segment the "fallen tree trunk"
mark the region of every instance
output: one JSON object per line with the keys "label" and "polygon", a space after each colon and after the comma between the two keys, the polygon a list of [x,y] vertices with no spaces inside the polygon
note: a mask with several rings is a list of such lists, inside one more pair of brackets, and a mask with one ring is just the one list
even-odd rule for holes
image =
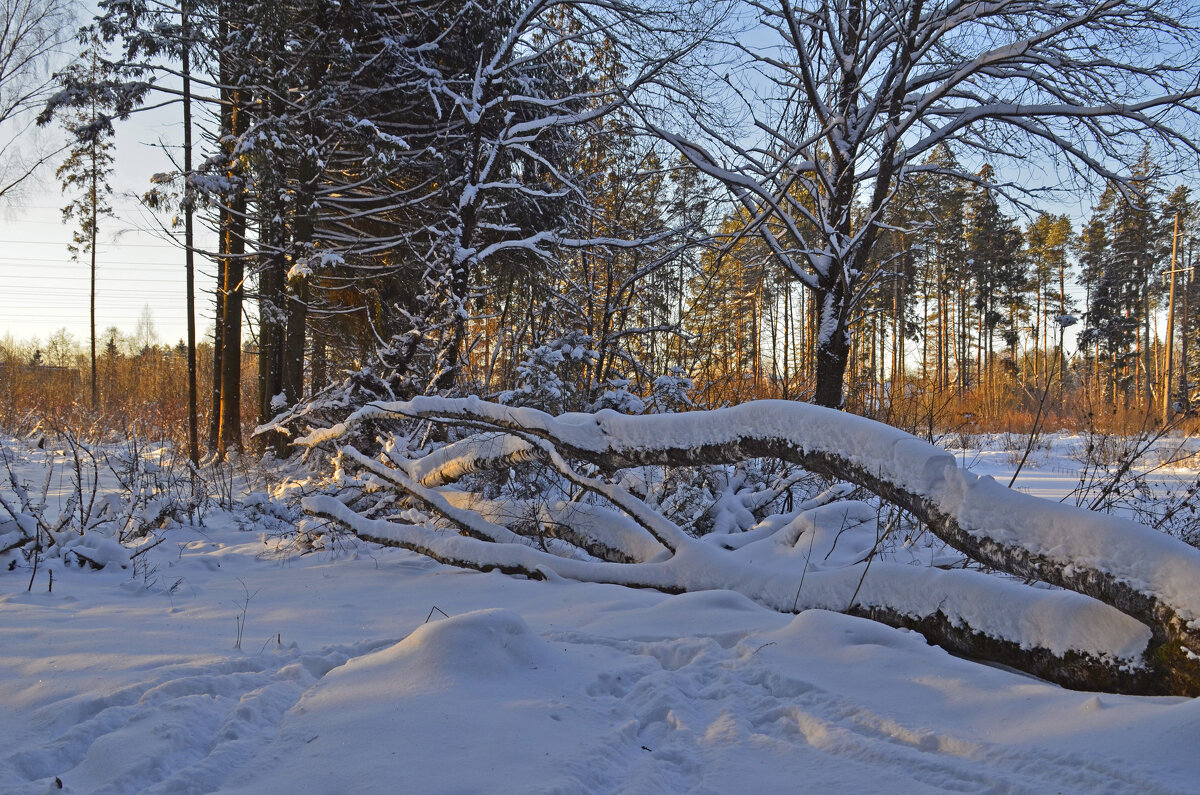
{"label": "fallen tree trunk", "polygon": [[[1005,646],[1001,656],[1030,658],[1029,647],[1051,662],[1000,660],[1071,686],[1195,695],[1200,691],[1200,551],[1136,523],[1085,511],[1011,491],[992,480],[958,469],[952,456],[902,431],[858,417],[797,402],[763,401],[715,411],[670,415],[626,416],[607,411],[556,418],[534,410],[495,405],[475,399],[418,398],[413,401],[366,406],[337,427],[311,434],[300,442],[311,445],[334,441],[357,422],[390,418],[416,418],[477,428],[483,433],[415,462],[389,461],[420,491],[452,481],[470,472],[524,460],[551,461],[570,478],[564,458],[586,461],[608,471],[647,465],[684,466],[734,463],[753,458],[777,458],[863,487],[910,512],[948,544],[986,566],[1067,589],[1116,608],[1096,621],[1111,623],[1117,610],[1150,628],[1133,675],[1124,653],[1096,648],[1059,648],[1031,643],[1020,627],[1004,634],[977,622],[973,625],[942,606],[969,594],[948,594],[936,610],[917,610],[894,593],[873,603],[852,597],[834,608],[918,629],[953,651],[991,658],[979,633]],[[695,554],[695,542],[632,496],[596,479],[581,479],[636,520],[676,558]],[[629,577],[629,573],[604,580],[655,588],[692,590],[703,585],[692,580]],[[312,502],[310,509],[345,522],[345,514]],[[777,609],[787,607],[760,595],[754,598]],[[743,583],[735,588],[750,596],[756,586]],[[1068,616],[1055,614],[1053,620],[1062,629]],[[1075,667],[1072,659],[1101,660]],[[876,564],[863,586],[879,576]],[[827,606],[806,599],[796,606]],[[429,505],[411,488],[400,489]],[[462,526],[463,515],[450,520]],[[972,640],[955,642],[955,634]]]}
{"label": "fallen tree trunk", "polygon": [[1142,624],[1098,602],[1074,593],[1033,589],[976,572],[929,570],[901,564],[875,563],[864,578],[866,563],[828,571],[766,571],[699,542],[663,561],[631,564],[564,558],[521,544],[501,544],[413,525],[364,518],[331,496],[305,498],[305,511],[343,524],[364,540],[408,549],[452,566],[543,579],[558,578],[650,589],[672,594],[719,589],[737,591],[770,609],[791,614],[817,608],[853,614],[921,632],[932,642],[958,654],[1005,664],[1070,687],[1118,692],[1156,694],[1163,692],[1153,672],[1137,664],[1151,633]]}

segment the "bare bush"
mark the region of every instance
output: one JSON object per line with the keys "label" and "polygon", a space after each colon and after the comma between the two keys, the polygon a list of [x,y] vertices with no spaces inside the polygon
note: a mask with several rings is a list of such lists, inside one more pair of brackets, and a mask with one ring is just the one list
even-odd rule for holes
{"label": "bare bush", "polygon": [[114,565],[128,570],[145,551],[163,541],[160,532],[170,524],[193,518],[203,502],[194,472],[170,443],[150,444],[136,436],[103,445],[84,441],[76,431],[41,426],[29,442],[0,445],[0,464],[5,482],[0,490],[0,549],[7,557],[10,571],[24,565],[30,569],[30,587],[41,563],[48,559],[99,569]]}

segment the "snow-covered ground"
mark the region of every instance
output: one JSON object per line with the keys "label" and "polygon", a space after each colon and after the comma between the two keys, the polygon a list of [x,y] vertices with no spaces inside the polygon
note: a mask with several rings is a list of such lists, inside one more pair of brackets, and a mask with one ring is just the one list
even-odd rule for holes
{"label": "snow-covered ground", "polygon": [[[1073,492],[1080,484],[1080,471],[1090,439],[1085,435],[1066,433],[1050,433],[1039,436],[1013,487],[1033,495],[1076,504]],[[1092,438],[1092,444],[1104,444],[1113,449],[1094,457],[1113,463],[1126,451],[1141,446],[1148,448],[1138,459],[1136,471],[1145,472],[1149,481],[1161,487],[1180,488],[1196,481],[1200,464],[1200,439],[1175,435],[1148,442],[1111,437]],[[975,435],[966,439],[944,439],[941,444],[954,454],[960,465],[977,473],[991,475],[1006,485],[1022,457],[1027,437],[1019,434]]]}
{"label": "snow-covered ground", "polygon": [[[0,572],[0,793],[105,792],[341,793],[346,792],[895,792],[1195,792],[1200,785],[1200,701],[1076,693],[1014,673],[954,658],[912,633],[825,611],[782,616],[728,591],[672,596],[605,585],[527,581],[448,568],[407,552],[348,541],[331,551],[283,556],[269,535],[214,512],[203,526],[170,530],[135,578],[113,566],[100,572],[56,566],[52,593],[44,571],[27,593],[28,574]],[[1019,481],[1030,490],[1060,488],[1041,476],[1072,465],[1052,444]],[[973,461],[980,471],[1001,476],[1010,456],[995,451]]]}

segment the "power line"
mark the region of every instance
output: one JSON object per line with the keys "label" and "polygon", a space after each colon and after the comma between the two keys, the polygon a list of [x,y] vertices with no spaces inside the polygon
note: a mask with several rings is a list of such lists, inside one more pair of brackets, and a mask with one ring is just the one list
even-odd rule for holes
{"label": "power line", "polygon": [[[88,308],[85,304],[66,307],[57,307],[52,311],[38,311],[23,313],[0,312],[0,322],[9,319],[19,319],[26,321],[50,320],[58,316],[68,315],[86,318],[88,314]],[[186,320],[186,305],[182,302],[177,303],[159,303],[153,307],[160,310],[169,320],[178,317],[182,320]],[[135,317],[141,314],[141,309],[124,309],[107,307],[98,309],[97,317]],[[204,315],[212,314],[212,309],[207,307],[198,314]]]}
{"label": "power line", "polygon": [[[7,201],[2,209],[43,210],[56,210],[61,212],[63,206],[57,205],[45,205],[23,204],[13,202],[9,203]],[[119,194],[115,194],[111,197],[113,206],[123,206],[129,208],[144,209],[144,205],[138,201],[122,201],[123,197]]]}
{"label": "power line", "polygon": [[[88,297],[84,295],[73,295],[64,297],[69,300],[57,301],[52,304],[30,305],[29,301],[22,301],[20,306],[4,308],[4,304],[0,304],[0,311],[7,313],[26,311],[53,311],[60,308],[81,307],[88,307]],[[184,303],[183,297],[165,296],[150,296],[150,301],[143,301],[136,305],[132,302],[123,302],[112,300],[111,296],[106,299],[96,301],[98,308],[124,311],[124,307],[135,307],[139,310],[146,303],[165,305],[180,305]]]}
{"label": "power line", "polygon": [[[161,293],[149,295],[148,300],[124,300],[123,296],[110,294],[97,295],[97,304],[105,307],[120,306],[135,306],[139,308],[147,302],[182,302],[184,297]],[[12,306],[8,311],[18,311],[30,309],[52,309],[60,306],[73,305],[87,305],[88,293],[77,293],[63,296],[64,301],[56,300],[42,304],[32,304],[28,301],[22,300],[19,306]],[[30,297],[36,297],[49,298],[43,295],[30,294]],[[8,302],[0,302],[1,308]]]}
{"label": "power line", "polygon": [[[33,303],[29,300],[22,300],[17,304],[6,306],[7,302],[0,302],[0,311],[7,313],[27,311],[52,311],[58,308],[88,305],[88,294],[72,294],[63,296],[64,300],[42,303]],[[121,300],[121,297],[109,294],[97,296],[97,306],[107,309],[129,307],[134,307],[138,310],[147,303],[154,304],[182,304],[185,297],[165,294],[148,295],[145,300]],[[29,298],[44,298],[46,296],[30,295]]]}
{"label": "power line", "polygon": [[[98,267],[98,275],[129,272],[143,274],[147,267],[156,265],[156,263],[124,263]],[[45,266],[39,266],[31,275],[36,278],[62,278],[48,275],[43,272],[54,268],[67,268],[72,273],[87,274],[87,266],[81,263],[77,264],[73,263],[56,265],[52,263]],[[11,278],[26,278],[30,276],[29,272],[16,273],[14,268],[5,266],[5,272],[0,273],[0,276]],[[155,275],[160,276],[173,272],[174,266],[167,268],[163,268]],[[210,278],[215,278],[215,272],[201,271],[201,275]]]}
{"label": "power line", "polygon": [[[0,312],[0,321],[8,317],[52,317],[58,313],[64,313],[87,314],[89,307],[85,304],[77,304],[43,309],[39,308],[24,308],[16,312]],[[98,315],[112,316],[117,315],[139,315],[145,306],[123,308],[110,306],[100,306],[96,308]],[[178,308],[184,306],[184,302],[156,302],[151,304],[151,309],[171,309],[168,313],[172,316],[184,314]],[[210,307],[204,307],[204,312],[212,311]]]}
{"label": "power line", "polygon": [[[66,286],[86,285],[88,281],[88,274],[85,270],[77,274],[57,272],[52,274],[44,273],[23,274],[13,273],[0,273],[0,284],[7,283],[17,286],[32,286],[49,282]],[[130,270],[125,270],[118,272],[97,272],[97,284],[107,281],[144,281],[148,283],[161,283],[168,284],[183,283],[183,274],[176,275],[160,272],[142,275]]]}
{"label": "power line", "polygon": [[[4,263],[4,257],[0,257],[0,277],[15,278],[61,278],[72,275],[87,276],[89,272],[88,263],[65,263],[59,264],[51,263],[32,265],[23,268],[20,263]],[[100,263],[96,270],[97,275],[120,273],[135,273],[161,277],[171,275],[177,270],[182,277],[183,269],[172,266],[165,267],[158,263],[150,262],[142,263],[127,262],[108,266]]]}
{"label": "power line", "polygon": [[[56,260],[20,260],[16,258],[0,257],[0,264],[7,260],[14,260],[11,267],[7,262],[3,266],[6,275],[12,275],[16,273],[16,266],[38,262],[46,262],[46,265],[39,265],[36,272],[43,272],[53,269],[65,270],[69,272],[87,273],[89,267],[87,263],[64,262]],[[102,261],[98,264],[97,273],[117,271],[135,271],[142,272],[147,268],[152,268],[164,272],[170,272],[177,269],[181,274],[183,269],[174,263],[166,264],[159,262],[136,262],[128,261],[116,262],[110,261],[106,262]]]}
{"label": "power line", "polygon": [[[61,265],[76,264],[71,262],[67,257],[0,257],[0,261],[18,263],[42,262],[57,263]],[[143,265],[162,264],[164,263],[144,262],[132,262],[126,261],[106,263],[112,265],[131,265],[131,267],[137,267],[137,265]],[[104,267],[105,262],[99,262],[98,267]],[[172,267],[181,267],[181,265],[176,265],[172,262]],[[77,263],[84,268],[86,263]]]}
{"label": "power line", "polygon": [[[98,285],[103,284],[110,284],[114,282],[131,283],[162,284],[182,287],[184,279],[156,277],[110,276],[98,275],[97,280]],[[10,289],[26,288],[34,289],[38,283],[53,280],[56,284],[62,280],[49,277],[44,277],[33,279],[19,277],[0,275],[0,285],[4,284],[6,280],[14,286]],[[55,289],[75,289],[77,285],[66,285],[61,287],[56,286]],[[78,289],[87,289],[85,286]]]}
{"label": "power line", "polygon": [[[0,286],[4,294],[15,296],[40,297],[50,300],[73,297],[86,298],[90,295],[90,291],[85,288],[75,289],[59,289],[52,291],[43,289],[23,287],[19,288],[7,288]],[[110,289],[104,290],[98,290],[96,294],[97,300],[108,302],[120,301],[127,304],[131,294],[128,290]],[[142,295],[171,298],[176,296],[177,291],[168,285],[161,285],[141,291]],[[0,294],[0,306],[5,304],[4,298]]]}
{"label": "power line", "polygon": [[[52,310],[59,307],[72,306],[85,306],[88,302],[88,294],[70,294],[62,296],[62,300],[39,294],[29,294],[11,302],[0,299],[0,313],[35,310]],[[143,299],[126,300],[124,296],[110,294],[97,295],[97,307],[140,307],[147,303],[156,304],[182,304],[186,296],[161,293],[147,293]],[[202,301],[205,306],[212,301]],[[44,303],[36,299],[44,299]]]}
{"label": "power line", "polygon": [[[161,249],[165,251],[180,251],[180,246],[174,246],[167,243],[106,243],[105,245],[117,247],[121,249]],[[0,240],[0,245],[47,246],[65,246],[68,241],[62,240]]]}

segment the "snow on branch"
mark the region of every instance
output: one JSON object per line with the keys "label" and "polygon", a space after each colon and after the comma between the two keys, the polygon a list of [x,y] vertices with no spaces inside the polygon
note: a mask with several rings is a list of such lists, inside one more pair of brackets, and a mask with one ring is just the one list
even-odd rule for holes
{"label": "snow on branch", "polygon": [[[850,347],[848,331],[853,310],[876,286],[877,248],[901,189],[927,161],[951,152],[955,178],[969,184],[986,164],[1000,173],[1021,173],[1022,179],[988,179],[989,187],[1021,206],[1033,195],[1058,191],[1063,173],[1093,184],[1114,183],[1129,196],[1140,192],[1132,170],[1146,148],[1164,168],[1193,169],[1200,155],[1200,83],[1200,17],[1194,4],[1172,0],[1020,0],[930,3],[923,0],[747,0],[735,4],[727,27],[717,26],[691,66],[705,81],[658,80],[652,99],[631,102],[643,126],[724,190],[746,218],[732,236],[752,232],[813,297],[818,312],[814,402],[840,408]],[[677,107],[666,122],[660,107],[664,96]],[[1031,178],[1030,171],[1050,172],[1051,179]]]}
{"label": "snow on branch", "polygon": [[[810,550],[807,537],[782,550],[793,553],[792,559],[764,566],[763,551],[726,553],[694,540],[666,559],[627,563],[565,558],[523,543],[492,543],[428,528],[363,517],[332,496],[316,496],[304,499],[305,511],[345,525],[363,539],[418,552],[446,564],[483,571],[498,570],[537,579],[562,578],[679,593],[718,589],[735,590],[769,608],[785,613],[820,608],[870,617],[891,625],[918,629],[948,649],[967,654],[986,648],[988,657],[1070,684],[1086,683],[1107,689],[1142,691],[1153,689],[1138,661],[1151,635],[1145,626],[1109,607],[1071,592],[1037,590],[975,572],[928,570],[894,563],[874,563],[865,577],[867,563],[823,570],[796,558]],[[828,513],[811,521],[836,527],[842,517]]]}
{"label": "snow on branch", "polygon": [[[476,532],[477,518],[436,508],[433,489],[473,472],[537,459],[550,464],[569,481],[604,498],[670,550],[669,561],[631,563],[649,573],[610,575],[608,562],[584,570],[541,558],[524,572],[533,575],[541,567],[563,577],[633,584],[670,591],[730,587],[778,610],[789,607],[778,583],[789,582],[794,608],[818,606],[859,613],[932,634],[961,652],[948,635],[965,630],[977,641],[984,636],[1002,645],[1010,661],[1018,648],[1051,655],[1040,663],[1026,659],[1018,666],[1071,684],[1162,692],[1198,692],[1200,671],[1190,651],[1200,648],[1200,552],[1140,524],[1030,497],[957,468],[953,456],[907,433],[870,420],[806,404],[766,400],[710,412],[629,417],[610,411],[560,416],[478,400],[422,397],[411,401],[365,406],[340,426],[299,441],[308,445],[333,441],[359,422],[406,418],[448,423],[482,432],[416,462],[389,462],[408,472],[399,488],[478,538],[498,536]],[[587,462],[608,473],[631,467],[730,464],[753,458],[776,458],[862,486],[910,512],[947,543],[989,567],[1077,592],[1080,596],[1034,589],[982,575],[933,572],[878,562],[853,576],[844,573],[861,564],[817,573],[809,558],[780,567],[780,555],[761,556],[764,548],[803,546],[818,536],[794,523],[730,550],[690,538],[638,497],[598,477],[581,476],[565,459]],[[1106,639],[1101,645],[1056,646],[1050,626],[1073,627]],[[1093,661],[1108,654],[1103,677],[1093,671],[1081,680],[1062,667],[1076,654]],[[340,509],[337,518],[358,532],[389,539],[381,525],[358,525]],[[1133,681],[1122,672],[1135,645],[1143,673]],[[474,564],[504,568],[489,552]],[[855,580],[848,592],[839,584],[826,594],[818,583],[841,583]],[[1007,592],[1014,588],[1034,601],[1021,601]],[[595,541],[602,532],[594,522],[588,532]],[[846,509],[844,502],[810,510]],[[311,509],[328,516],[329,509],[313,502]],[[379,463],[359,462],[378,473]],[[942,594],[932,604],[924,600],[932,593]],[[402,544],[412,548],[409,529]],[[1030,611],[1050,610],[1038,619]],[[627,541],[611,547],[629,550]]]}

